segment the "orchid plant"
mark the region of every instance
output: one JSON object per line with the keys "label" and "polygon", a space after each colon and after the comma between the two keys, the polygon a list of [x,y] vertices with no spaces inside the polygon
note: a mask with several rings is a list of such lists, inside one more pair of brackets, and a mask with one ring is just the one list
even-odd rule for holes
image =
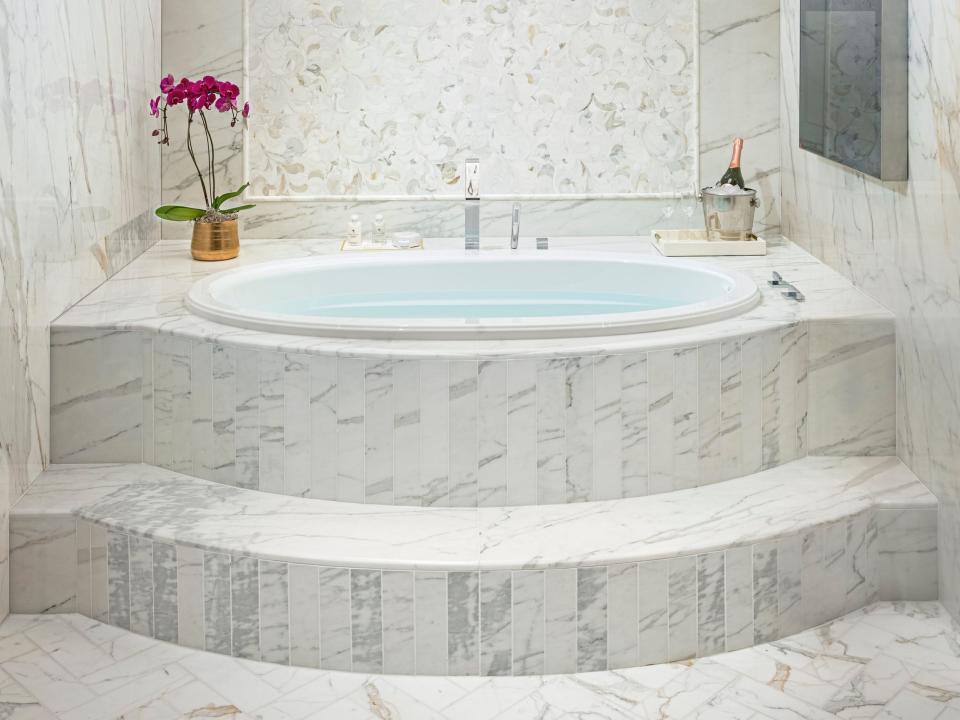
{"label": "orchid plant", "polygon": [[[238,107],[239,87],[231,82],[218,80],[209,74],[196,82],[183,77],[178,83],[169,74],[160,81],[160,95],[150,101],[150,113],[160,120],[160,127],[151,133],[158,138],[158,144],[169,146],[168,108],[185,103],[188,111],[186,147],[198,175],[204,197],[205,209],[174,205],[163,205],[156,210],[156,215],[165,220],[215,222],[233,218],[227,217],[256,206],[248,204],[225,208],[224,203],[239,197],[249,184],[244,184],[237,190],[217,195],[215,167],[215,148],[206,113],[215,112],[231,114],[231,127],[235,127],[238,122],[246,123],[250,110],[249,103],[244,103],[242,108]],[[197,121],[201,125],[206,142],[207,156],[206,171],[202,171],[194,149],[192,137],[193,126]]]}

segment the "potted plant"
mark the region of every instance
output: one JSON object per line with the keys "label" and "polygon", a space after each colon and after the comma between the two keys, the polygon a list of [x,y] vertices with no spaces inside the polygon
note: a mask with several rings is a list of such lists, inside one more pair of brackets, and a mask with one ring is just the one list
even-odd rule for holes
{"label": "potted plant", "polygon": [[[160,206],[155,214],[163,220],[193,222],[191,253],[194,259],[208,261],[233,259],[240,250],[237,223],[238,213],[256,207],[250,203],[226,208],[226,204],[242,195],[248,183],[233,191],[218,195],[215,170],[215,150],[208,120],[208,113],[231,113],[231,128],[239,122],[246,123],[250,109],[248,102],[238,107],[239,87],[231,82],[218,80],[209,74],[196,82],[183,77],[178,84],[170,74],[160,81],[160,94],[150,102],[150,113],[160,120],[160,127],[152,132],[161,145],[169,145],[168,108],[183,104],[187,109],[187,123],[186,146],[199,178],[204,200],[204,208],[170,205]],[[193,146],[192,132],[195,124],[201,125],[207,149],[206,169],[202,171]]]}

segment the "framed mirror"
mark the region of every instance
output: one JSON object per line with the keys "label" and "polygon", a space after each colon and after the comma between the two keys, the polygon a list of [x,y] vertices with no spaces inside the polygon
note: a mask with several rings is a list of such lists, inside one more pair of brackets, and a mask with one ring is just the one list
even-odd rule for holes
{"label": "framed mirror", "polygon": [[907,0],[801,0],[799,116],[800,147],[869,175],[888,181],[902,181],[908,178],[908,59]]}

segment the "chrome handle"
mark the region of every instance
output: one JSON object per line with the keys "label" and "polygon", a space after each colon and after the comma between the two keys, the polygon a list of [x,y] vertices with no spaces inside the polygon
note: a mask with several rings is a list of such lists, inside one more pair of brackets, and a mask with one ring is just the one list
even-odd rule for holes
{"label": "chrome handle", "polygon": [[519,244],[520,222],[520,214],[521,206],[519,202],[517,202],[513,205],[512,216],[511,239],[511,249],[517,249]]}

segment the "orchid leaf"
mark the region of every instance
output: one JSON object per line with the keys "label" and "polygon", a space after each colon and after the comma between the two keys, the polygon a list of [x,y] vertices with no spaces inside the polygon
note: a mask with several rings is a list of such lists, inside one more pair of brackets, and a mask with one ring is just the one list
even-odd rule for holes
{"label": "orchid leaf", "polygon": [[230,208],[220,208],[220,212],[227,214],[236,213],[256,207],[256,204],[248,204]]}
{"label": "orchid leaf", "polygon": [[249,185],[249,183],[244,183],[238,190],[220,195],[216,197],[213,203],[213,207],[216,209],[220,209],[223,203],[241,195]]}
{"label": "orchid leaf", "polygon": [[190,207],[171,205],[165,205],[156,209],[155,214],[162,219],[173,221],[190,221],[195,220],[201,217],[205,214],[204,210]]}

